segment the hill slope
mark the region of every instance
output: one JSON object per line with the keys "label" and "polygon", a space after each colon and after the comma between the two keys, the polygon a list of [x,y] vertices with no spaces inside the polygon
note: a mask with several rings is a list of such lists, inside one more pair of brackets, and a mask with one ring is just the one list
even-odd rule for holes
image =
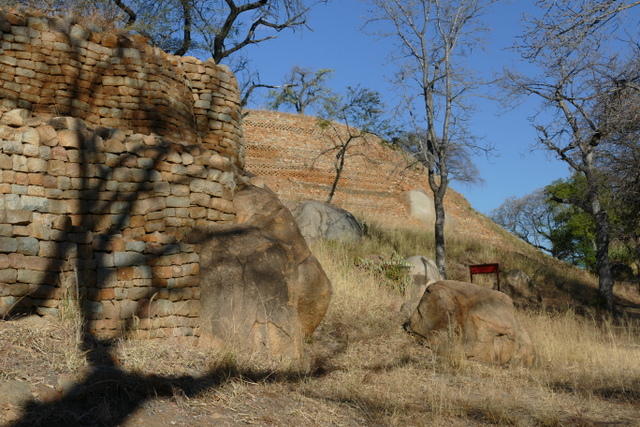
{"label": "hill slope", "polygon": [[[596,278],[576,268],[545,255],[501,228],[490,219],[474,210],[463,196],[449,188],[445,201],[445,209],[450,220],[448,228],[449,254],[449,279],[469,280],[468,264],[500,263],[503,272],[519,268],[535,280],[540,299],[550,306],[569,306],[574,304],[590,306],[598,304]],[[247,110],[243,119],[246,165],[248,171],[264,177],[265,182],[284,202],[295,202],[305,199],[325,200],[336,173],[334,165],[336,136],[332,128],[322,127],[316,117],[270,111]],[[426,171],[405,153],[374,137],[355,141],[350,148],[333,203],[355,214],[366,221],[418,230],[432,231],[433,224],[413,217],[408,192],[417,190],[432,198],[428,187]],[[631,306],[637,303],[634,290],[628,286],[618,284],[618,302],[625,306]],[[433,249],[424,248],[422,255],[432,257]]]}

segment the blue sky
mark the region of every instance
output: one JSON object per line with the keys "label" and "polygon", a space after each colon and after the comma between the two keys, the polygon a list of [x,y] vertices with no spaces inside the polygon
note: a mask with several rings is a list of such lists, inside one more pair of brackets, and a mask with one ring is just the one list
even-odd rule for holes
{"label": "blue sky", "polygon": [[[260,69],[261,83],[278,85],[294,65],[311,68],[329,68],[335,70],[334,77],[328,84],[339,93],[347,87],[359,85],[382,92],[389,108],[396,105],[395,94],[384,77],[392,75],[395,68],[387,60],[392,47],[389,41],[377,40],[361,31],[367,6],[355,0],[333,0],[327,4],[317,6],[313,11],[308,22],[313,31],[283,32],[279,38],[250,48],[247,52],[256,68]],[[536,101],[528,102],[508,112],[498,115],[503,110],[497,102],[479,98],[476,102],[479,111],[474,114],[471,125],[475,135],[483,137],[485,142],[495,146],[497,156],[490,159],[479,157],[474,160],[485,184],[469,186],[453,183],[452,188],[465,196],[476,210],[486,214],[511,196],[522,197],[569,174],[566,164],[553,158],[543,151],[530,151],[535,139],[535,132],[527,118],[535,113]],[[512,45],[515,36],[521,32],[518,20],[522,12],[531,11],[531,1],[515,1],[508,4],[499,3],[494,8],[494,13],[486,18],[493,31],[488,36],[490,41],[486,52],[477,53],[471,66],[485,73],[499,71],[505,66],[518,65],[516,55],[504,49]],[[257,98],[253,109],[264,104]]]}

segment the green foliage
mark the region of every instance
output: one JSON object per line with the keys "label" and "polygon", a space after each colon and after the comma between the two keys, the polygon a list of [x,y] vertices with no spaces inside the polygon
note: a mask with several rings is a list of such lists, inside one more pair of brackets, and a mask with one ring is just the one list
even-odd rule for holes
{"label": "green foliage", "polygon": [[309,108],[319,111],[325,108],[325,104],[331,104],[337,101],[338,97],[327,85],[328,80],[332,79],[334,70],[330,69],[320,69],[316,70],[309,68],[303,68],[298,66],[294,66],[291,71],[285,78],[281,87],[277,89],[270,90],[267,96],[269,100],[267,107],[272,110],[287,109],[292,109],[299,114],[305,114],[306,109]]}
{"label": "green foliage", "polygon": [[361,133],[368,133],[385,134],[389,126],[388,120],[385,120],[386,108],[381,96],[380,92],[371,89],[358,86],[354,87],[348,86],[344,97],[337,97],[331,102],[324,104],[321,116],[324,121],[338,121],[350,127],[355,128]]}
{"label": "green foliage", "polygon": [[593,217],[578,206],[583,199],[587,189],[586,179],[580,174],[576,174],[565,180],[559,180],[555,181],[544,189],[544,193],[547,197],[546,201],[551,219],[551,228],[548,232],[548,238],[552,245],[552,255],[559,259],[567,261],[590,271],[594,271],[596,263],[595,224]]}
{"label": "green foliage", "polygon": [[[596,262],[596,228],[593,216],[586,212],[585,200],[588,189],[586,179],[582,174],[576,173],[568,178],[555,181],[544,188],[522,198],[509,198],[498,208],[491,213],[491,218],[504,228],[537,248],[544,250],[559,259],[564,260],[591,272],[595,272]],[[612,238],[609,259],[631,266],[640,256],[637,252],[637,243],[633,230],[638,229],[640,211],[618,199],[616,192],[609,184],[612,177],[602,174],[598,177],[599,199],[607,214]]]}
{"label": "green foliage", "polygon": [[369,257],[358,257],[354,262],[355,265],[370,272],[380,279],[382,279],[391,290],[400,294],[404,294],[405,290],[410,283],[410,278],[409,273],[411,265],[402,256],[394,251],[389,258],[376,259]]}

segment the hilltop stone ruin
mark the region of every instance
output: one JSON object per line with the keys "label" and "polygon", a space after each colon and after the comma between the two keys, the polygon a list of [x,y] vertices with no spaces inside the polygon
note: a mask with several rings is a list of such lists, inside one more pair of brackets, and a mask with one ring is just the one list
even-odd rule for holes
{"label": "hilltop stone ruin", "polygon": [[[252,179],[245,175],[239,94],[235,77],[226,67],[188,57],[176,57],[148,45],[143,37],[122,32],[94,33],[66,19],[0,9],[0,295],[0,316],[34,310],[40,314],[58,315],[70,301],[79,300],[87,331],[99,336],[117,336],[125,332],[149,338],[177,335],[200,336],[202,313],[208,310],[201,299],[201,251],[210,241],[187,242],[186,235],[236,223],[235,195],[240,188],[250,187]],[[300,357],[300,334],[287,346],[280,341],[274,355],[289,352],[288,359]],[[299,290],[285,287],[282,303],[292,305],[301,298]],[[269,347],[268,336],[249,336],[246,340]],[[330,283],[325,279],[325,309],[330,297]]]}

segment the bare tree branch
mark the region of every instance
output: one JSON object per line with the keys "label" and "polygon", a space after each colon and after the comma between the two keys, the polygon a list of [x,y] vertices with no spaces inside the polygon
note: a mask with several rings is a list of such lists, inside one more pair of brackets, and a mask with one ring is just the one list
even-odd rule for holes
{"label": "bare tree branch", "polygon": [[446,255],[444,229],[444,199],[450,181],[455,152],[461,153],[460,147],[472,148],[478,147],[477,140],[468,130],[468,123],[473,107],[468,101],[485,83],[464,66],[468,50],[483,45],[482,34],[487,31],[481,20],[496,0],[368,0],[375,8],[365,27],[379,36],[391,38],[397,42],[397,49],[390,57],[398,66],[395,82],[405,105],[403,111],[408,111],[416,135],[422,135],[414,141],[420,147],[416,151],[427,170],[429,185],[433,192],[435,209],[436,263],[442,276],[446,278]]}

